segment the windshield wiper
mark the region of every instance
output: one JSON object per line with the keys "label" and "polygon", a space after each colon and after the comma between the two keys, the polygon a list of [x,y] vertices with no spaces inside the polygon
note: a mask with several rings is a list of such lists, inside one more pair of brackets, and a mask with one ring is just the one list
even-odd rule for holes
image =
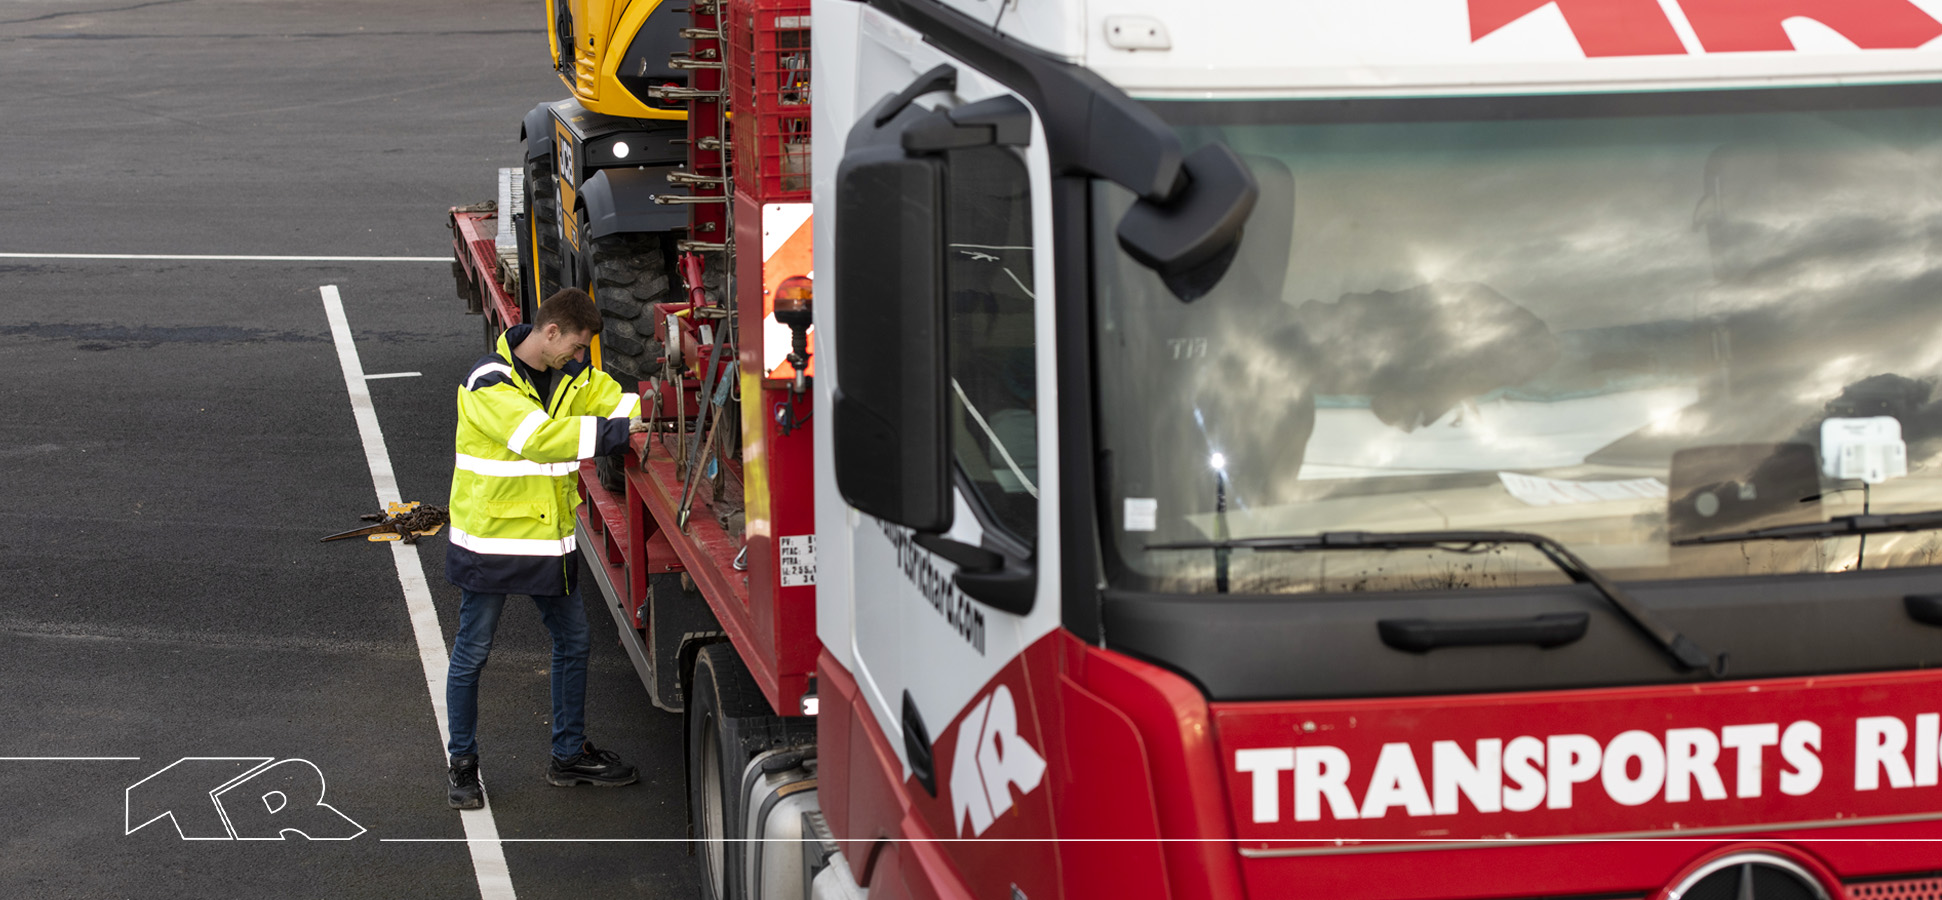
{"label": "windshield wiper", "polygon": [[1769,539],[1778,540],[1808,539],[1847,536],[1861,536],[1880,533],[1942,529],[1942,509],[1921,512],[1897,514],[1860,514],[1835,517],[1823,522],[1776,526],[1686,538],[1670,542],[1675,546],[1734,542]]}
{"label": "windshield wiper", "polygon": [[[1541,534],[1506,531],[1448,531],[1408,532],[1324,532],[1319,534],[1146,544],[1147,550],[1237,549],[1297,551],[1351,549],[1374,549],[1441,548],[1473,553],[1494,545],[1519,544],[1533,547],[1575,582],[1590,584],[1625,617],[1657,643],[1683,670],[1705,670],[1716,678],[1725,674],[1726,656],[1713,657],[1686,636],[1662,622],[1615,583],[1557,541]],[[1934,518],[1942,526],[1942,513]]]}

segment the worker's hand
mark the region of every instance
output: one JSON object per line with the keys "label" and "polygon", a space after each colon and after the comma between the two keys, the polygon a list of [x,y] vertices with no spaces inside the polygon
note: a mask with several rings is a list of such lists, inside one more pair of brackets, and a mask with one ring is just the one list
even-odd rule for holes
{"label": "worker's hand", "polygon": [[649,430],[647,423],[640,417],[630,417],[629,426],[629,434],[643,433]]}

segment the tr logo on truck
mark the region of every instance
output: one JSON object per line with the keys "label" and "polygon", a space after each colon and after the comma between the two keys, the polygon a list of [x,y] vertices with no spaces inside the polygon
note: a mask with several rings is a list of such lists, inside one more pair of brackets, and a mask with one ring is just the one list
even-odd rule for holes
{"label": "tr logo on truck", "polygon": [[960,724],[950,783],[952,814],[960,837],[965,836],[967,818],[970,836],[980,835],[999,817],[1012,809],[1011,785],[1016,785],[1024,795],[1040,786],[1046,767],[1045,759],[1019,735],[1017,708],[1009,687],[1000,684],[993,692],[970,709]]}
{"label": "tr logo on truck", "polygon": [[[1677,5],[1705,53],[1794,50],[1794,45],[1782,24],[1791,19],[1811,19],[1841,35],[1860,49],[1912,49],[1942,35],[1942,24],[1907,0],[1792,0],[1788,2],[1750,3],[1740,0],[1678,0]],[[1680,55],[1688,52],[1660,0],[1554,0],[1587,57]],[[1553,0],[1468,0],[1472,43],[1550,4]]]}

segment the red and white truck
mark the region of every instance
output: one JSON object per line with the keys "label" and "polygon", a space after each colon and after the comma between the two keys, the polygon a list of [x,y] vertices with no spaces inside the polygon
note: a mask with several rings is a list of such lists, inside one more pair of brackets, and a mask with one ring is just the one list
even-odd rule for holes
{"label": "red and white truck", "polygon": [[1209,0],[727,0],[689,4],[549,3],[555,60],[576,96],[527,116],[527,156],[496,209],[453,211],[459,287],[493,334],[561,283],[588,286],[608,317],[601,364],[640,386],[656,426],[619,467],[585,473],[580,546],[656,706],[685,715],[696,853],[709,897],[823,897],[1918,898],[1942,885],[1942,172],[1942,3],[1937,0]]}

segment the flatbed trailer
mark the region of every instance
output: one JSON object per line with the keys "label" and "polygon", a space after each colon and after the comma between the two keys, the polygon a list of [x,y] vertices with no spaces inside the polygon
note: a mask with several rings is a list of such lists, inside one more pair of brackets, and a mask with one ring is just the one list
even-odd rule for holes
{"label": "flatbed trailer", "polygon": [[[815,653],[800,637],[814,635],[813,597],[793,607],[751,602],[751,578],[774,572],[774,566],[753,566],[740,540],[725,531],[715,498],[705,491],[687,490],[677,433],[635,434],[623,466],[627,486],[619,494],[602,487],[594,461],[583,462],[579,488],[584,502],[578,512],[585,560],[655,705],[674,713],[683,710],[678,668],[670,668],[686,646],[689,656],[699,644],[726,639],[738,646],[761,649],[747,660],[773,709],[798,709],[809,692]],[[518,298],[506,287],[505,268],[495,244],[498,210],[482,205],[451,208],[449,215],[461,298],[484,319],[488,346],[505,330],[524,321]],[[673,393],[643,382],[644,414],[651,419],[656,401],[673,407]],[[774,436],[785,452],[808,434]],[[723,475],[739,482],[742,466],[729,464]],[[690,383],[685,399],[692,410],[696,385]],[[700,597],[720,599],[705,606]]]}
{"label": "flatbed trailer", "polygon": [[487,333],[494,337],[523,318],[519,303],[506,288],[507,278],[505,264],[498,250],[499,202],[489,202],[449,209],[448,223],[452,233],[453,273],[459,287],[460,299],[466,301],[468,313],[483,316]]}

